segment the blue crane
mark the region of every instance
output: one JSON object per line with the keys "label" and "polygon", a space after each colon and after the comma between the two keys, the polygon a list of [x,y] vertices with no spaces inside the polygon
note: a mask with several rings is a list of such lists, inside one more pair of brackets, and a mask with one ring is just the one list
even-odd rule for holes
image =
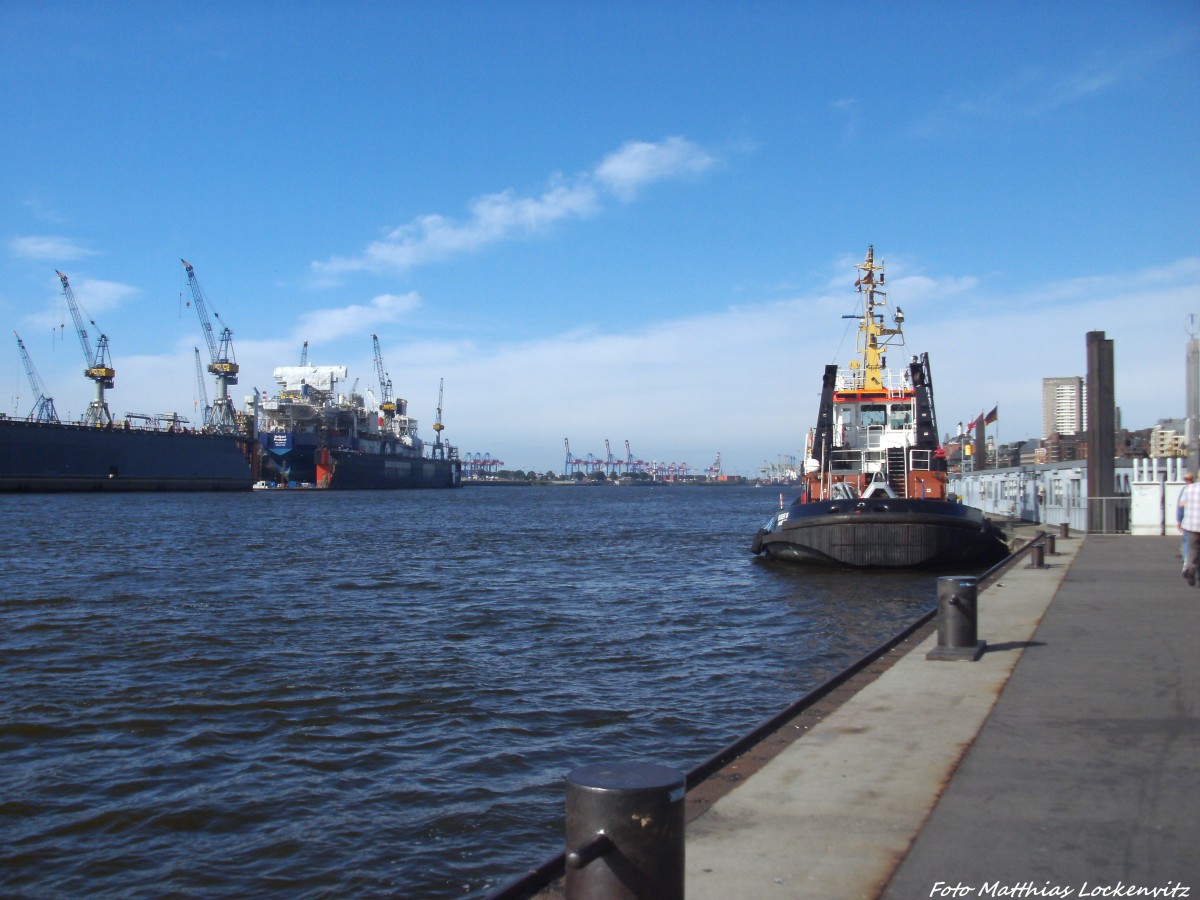
{"label": "blue crane", "polygon": [[[206,303],[192,265],[186,259],[181,259],[186,271],[190,287],[209,351],[211,361],[207,370],[216,377],[217,397],[210,408],[204,424],[205,430],[220,433],[232,433],[237,431],[237,420],[228,390],[229,386],[237,384],[239,368],[234,357],[231,330],[222,323],[223,327],[219,340],[215,337],[213,328],[208,318]],[[219,320],[219,314],[214,312],[214,317]]]}
{"label": "blue crane", "polygon": [[200,351],[198,347],[194,347],[194,353],[195,365],[199,394],[199,398],[202,402],[201,411],[201,422],[207,422],[210,417],[211,409],[209,402],[205,383],[203,366]]}
{"label": "blue crane", "polygon": [[55,408],[53,399],[47,395],[45,386],[37,372],[23,342],[18,333],[14,330],[19,349],[35,398],[34,407],[30,414],[29,419],[36,422],[58,424],[59,420]]}

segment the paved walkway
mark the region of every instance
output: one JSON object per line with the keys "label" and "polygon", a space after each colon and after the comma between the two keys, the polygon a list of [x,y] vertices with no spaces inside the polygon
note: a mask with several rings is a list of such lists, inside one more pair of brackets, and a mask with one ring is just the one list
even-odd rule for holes
{"label": "paved walkway", "polygon": [[935,662],[924,659],[937,638],[927,640],[687,827],[686,884],[688,898],[851,898],[1117,896],[1093,891],[1122,887],[1160,888],[1159,896],[1200,896],[1200,592],[1188,588],[1179,573],[1178,538],[1091,536],[1057,541],[1061,556],[1046,557],[1049,569],[1017,567],[979,597],[979,637],[990,645],[979,662]]}

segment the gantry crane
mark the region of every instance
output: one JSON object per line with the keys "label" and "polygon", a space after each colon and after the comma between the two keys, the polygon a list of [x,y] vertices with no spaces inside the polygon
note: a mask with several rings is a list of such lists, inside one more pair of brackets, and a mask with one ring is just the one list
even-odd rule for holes
{"label": "gantry crane", "polygon": [[29,417],[31,421],[55,424],[60,423],[56,412],[53,399],[47,396],[45,386],[37,372],[23,342],[18,333],[14,330],[19,349],[35,399],[34,406]]}
{"label": "gantry crane", "polygon": [[[232,433],[237,431],[236,415],[228,391],[229,385],[237,385],[239,368],[234,357],[231,330],[224,325],[218,342],[208,318],[206,304],[192,265],[186,259],[181,259],[187,273],[189,284],[208,347],[211,361],[207,370],[216,377],[217,397],[210,408],[204,424],[207,432]],[[215,311],[213,316],[219,320],[219,315]]]}
{"label": "gantry crane", "polygon": [[[83,323],[82,317],[66,274],[56,270],[79,337],[87,365],[84,374],[95,383],[95,394],[84,416],[84,424],[98,426],[111,425],[112,419],[105,397],[105,389],[114,387],[115,371],[111,365],[107,335],[100,334],[94,352],[89,346],[89,337]],[[98,327],[93,320],[89,320],[93,326]]]}
{"label": "gantry crane", "polygon": [[198,347],[194,347],[195,366],[199,393],[199,398],[202,402],[201,413],[201,421],[205,422],[209,419],[211,410],[208,398],[204,375],[204,370],[200,351]]}
{"label": "gantry crane", "polygon": [[378,336],[373,332],[372,336],[374,348],[374,362],[381,392],[380,410],[385,418],[391,420],[396,414],[396,404],[393,396],[392,383],[385,371]]}

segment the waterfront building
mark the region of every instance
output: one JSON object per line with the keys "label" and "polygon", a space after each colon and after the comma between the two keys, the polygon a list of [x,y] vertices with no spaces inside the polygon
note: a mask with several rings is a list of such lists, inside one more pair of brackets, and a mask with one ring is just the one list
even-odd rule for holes
{"label": "waterfront building", "polygon": [[1151,429],[1149,439],[1148,456],[1152,458],[1185,457],[1187,452],[1186,431],[1186,423],[1182,420],[1162,420]]}

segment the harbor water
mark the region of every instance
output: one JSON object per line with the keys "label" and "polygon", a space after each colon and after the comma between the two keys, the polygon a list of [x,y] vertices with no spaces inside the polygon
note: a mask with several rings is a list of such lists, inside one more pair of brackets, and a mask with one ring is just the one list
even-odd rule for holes
{"label": "harbor water", "polygon": [[0,496],[5,541],[0,546],[0,891],[9,896],[330,896],[481,897],[563,848],[563,776],[591,763],[639,760],[688,769],[873,647],[937,603],[935,575],[843,573],[792,568],[750,555],[752,534],[778,506],[778,489],[739,487],[469,487],[459,491],[395,492]]}

